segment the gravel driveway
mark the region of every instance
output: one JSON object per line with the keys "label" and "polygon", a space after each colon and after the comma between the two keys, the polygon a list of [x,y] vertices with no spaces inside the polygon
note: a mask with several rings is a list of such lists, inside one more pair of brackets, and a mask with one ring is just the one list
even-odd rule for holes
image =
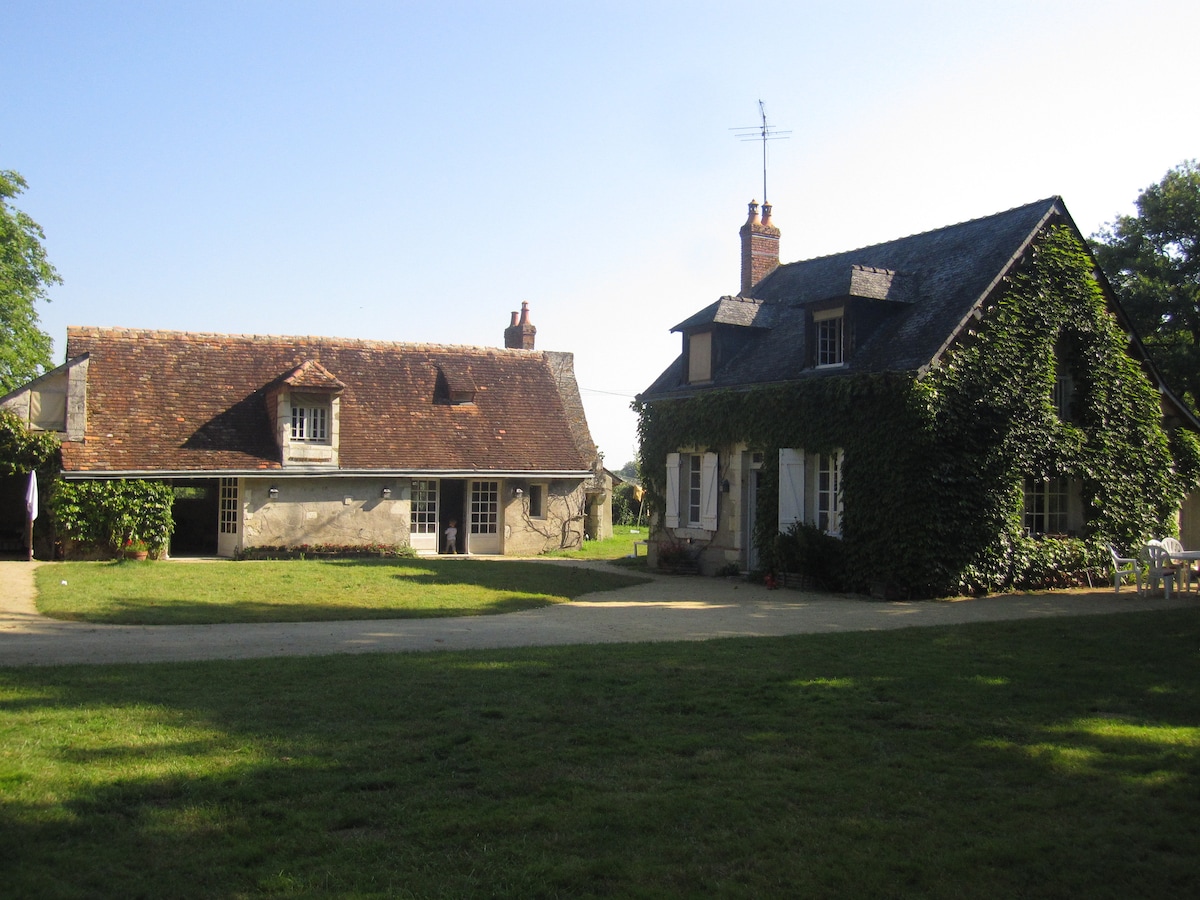
{"label": "gravel driveway", "polygon": [[[1140,597],[1132,588],[1087,590],[929,602],[883,602],[789,590],[771,590],[735,579],[655,576],[650,583],[620,590],[591,594],[569,603],[504,615],[433,619],[182,626],[112,626],[57,621],[40,616],[34,607],[33,570],[42,563],[0,561],[0,666],[232,659],[348,653],[427,651],[580,644],[663,641],[880,630],[909,627],[1193,607],[1200,605],[1200,594]],[[588,565],[564,560],[544,560],[545,565]]]}

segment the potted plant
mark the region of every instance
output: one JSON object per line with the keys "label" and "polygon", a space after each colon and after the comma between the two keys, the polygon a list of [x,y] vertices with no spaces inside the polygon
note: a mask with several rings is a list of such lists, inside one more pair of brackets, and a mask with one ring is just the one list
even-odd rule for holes
{"label": "potted plant", "polygon": [[131,536],[127,538],[123,547],[123,554],[125,558],[137,560],[146,560],[149,552],[149,548],[146,542],[136,537]]}

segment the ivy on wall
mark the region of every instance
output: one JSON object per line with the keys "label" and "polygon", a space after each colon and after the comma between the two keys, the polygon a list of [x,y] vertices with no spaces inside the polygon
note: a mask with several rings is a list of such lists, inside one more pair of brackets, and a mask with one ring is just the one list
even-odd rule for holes
{"label": "ivy on wall", "polygon": [[[732,448],[743,443],[766,454],[759,482],[757,547],[765,565],[774,564],[780,551],[776,527],[778,447],[800,447],[819,454],[843,449],[842,588],[865,590],[882,583],[892,595],[927,596],[1036,584],[1034,574],[1069,562],[1080,567],[1099,564],[1105,539],[1131,548],[1148,536],[1173,533],[1175,509],[1200,480],[1200,441],[1188,430],[1163,430],[1159,394],[1126,349],[1127,338],[1109,312],[1090,257],[1071,229],[1059,226],[1043,232],[1023,263],[998,289],[983,317],[929,372],[841,376],[819,375],[781,385],[707,392],[689,398],[637,403],[643,472],[652,504],[662,513],[666,454],[684,447]],[[1057,548],[1025,538],[1022,527],[1023,479],[1056,476],[1071,478],[1080,484],[1086,524],[1082,542],[1060,542]],[[1074,382],[1070,416],[1060,419],[1053,400],[1056,378],[1065,372]]]}
{"label": "ivy on wall", "polygon": [[172,509],[174,497],[172,486],[168,483],[139,480],[109,480],[67,481],[59,479],[53,483],[49,498],[49,505],[57,526],[59,536],[83,545],[117,554],[131,541],[144,543],[153,554],[160,554],[165,551],[174,528]]}

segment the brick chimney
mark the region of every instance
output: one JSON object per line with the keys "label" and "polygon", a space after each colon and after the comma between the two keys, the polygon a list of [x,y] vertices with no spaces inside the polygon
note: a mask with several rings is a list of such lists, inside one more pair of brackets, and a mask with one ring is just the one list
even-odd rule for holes
{"label": "brick chimney", "polygon": [[760,222],[757,202],[753,200],[749,204],[749,214],[746,222],[740,230],[741,244],[741,282],[740,295],[749,296],[754,286],[779,265],[779,242],[780,230],[771,223],[771,205],[764,202]]}
{"label": "brick chimney", "polygon": [[520,313],[514,311],[511,315],[511,324],[504,332],[504,346],[508,349],[516,349],[533,350],[535,345],[536,327],[529,322],[528,302],[522,301]]}

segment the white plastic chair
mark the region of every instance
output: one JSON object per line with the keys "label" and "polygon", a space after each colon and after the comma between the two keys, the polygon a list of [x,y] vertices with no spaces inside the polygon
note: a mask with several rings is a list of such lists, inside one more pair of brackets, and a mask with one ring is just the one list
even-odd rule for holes
{"label": "white plastic chair", "polygon": [[1169,552],[1160,540],[1150,540],[1139,554],[1139,561],[1148,568],[1145,589],[1154,589],[1162,581],[1165,595],[1169,600],[1171,592],[1171,582],[1178,580],[1178,570],[1171,560]]}
{"label": "white plastic chair", "polygon": [[1119,594],[1122,584],[1127,580],[1131,580],[1136,584],[1137,593],[1141,594],[1141,569],[1136,559],[1123,557],[1111,542],[1108,547],[1112,556],[1114,571],[1113,577],[1115,592]]}
{"label": "white plastic chair", "polygon": [[[1194,572],[1193,564],[1189,561],[1178,561],[1173,559],[1173,563],[1177,568],[1177,581],[1183,578],[1181,590],[1191,591],[1191,583]],[[1179,539],[1172,537],[1165,537],[1160,541],[1172,557],[1185,551]]]}

